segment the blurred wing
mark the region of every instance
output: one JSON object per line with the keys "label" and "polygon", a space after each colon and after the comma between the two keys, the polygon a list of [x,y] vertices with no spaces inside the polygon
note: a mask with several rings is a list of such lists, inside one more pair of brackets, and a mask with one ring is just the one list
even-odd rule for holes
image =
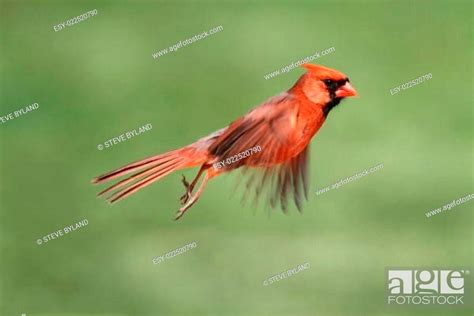
{"label": "blurred wing", "polygon": [[298,105],[291,96],[286,93],[271,99],[246,115],[242,118],[232,123],[229,127],[209,148],[209,152],[216,157],[218,161],[222,161],[260,145],[261,151],[252,153],[249,157],[225,165],[225,169],[234,169],[244,166],[244,174],[251,173],[246,183],[246,190],[244,198],[248,196],[248,189],[255,188],[255,201],[263,192],[268,191],[269,203],[272,208],[280,204],[283,211],[287,211],[287,198],[292,194],[297,208],[301,211],[301,196],[302,192],[307,198],[307,160],[308,152],[307,148],[296,156],[290,151],[295,137],[294,131],[298,112]]}
{"label": "blurred wing", "polygon": [[261,151],[257,153],[231,164],[226,164],[226,169],[234,169],[244,165],[269,165],[286,161],[291,156],[289,152],[291,142],[298,109],[292,97],[285,93],[282,95],[272,98],[243,117],[233,122],[222,135],[215,140],[208,150],[213,155],[220,161],[224,160],[244,152],[256,146],[261,146]]}
{"label": "blurred wing", "polygon": [[309,183],[308,182],[308,172],[309,148],[307,147],[298,155],[287,162],[273,167],[263,168],[243,168],[243,175],[246,179],[243,200],[249,200],[253,197],[251,192],[254,192],[253,199],[254,207],[262,197],[271,208],[275,208],[279,205],[286,214],[288,207],[288,199],[293,198],[295,205],[300,212],[302,211],[302,204],[303,200],[302,195],[307,201]]}

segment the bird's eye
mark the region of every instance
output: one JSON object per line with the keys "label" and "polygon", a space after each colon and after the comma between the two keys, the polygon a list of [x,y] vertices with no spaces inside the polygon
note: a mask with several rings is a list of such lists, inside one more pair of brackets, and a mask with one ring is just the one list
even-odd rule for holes
{"label": "bird's eye", "polygon": [[324,79],[323,82],[328,86],[332,85],[334,82],[333,80],[329,79]]}

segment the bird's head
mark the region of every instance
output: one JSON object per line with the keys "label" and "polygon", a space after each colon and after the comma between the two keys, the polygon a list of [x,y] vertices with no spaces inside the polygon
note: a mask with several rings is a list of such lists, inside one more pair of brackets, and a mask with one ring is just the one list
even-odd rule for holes
{"label": "bird's head", "polygon": [[302,67],[306,69],[307,73],[302,78],[300,87],[303,94],[312,102],[321,107],[325,116],[329,113],[331,109],[338,105],[341,100],[347,97],[352,97],[357,95],[357,91],[352,86],[349,82],[349,78],[345,74],[333,69],[319,65],[307,64],[303,64]]}

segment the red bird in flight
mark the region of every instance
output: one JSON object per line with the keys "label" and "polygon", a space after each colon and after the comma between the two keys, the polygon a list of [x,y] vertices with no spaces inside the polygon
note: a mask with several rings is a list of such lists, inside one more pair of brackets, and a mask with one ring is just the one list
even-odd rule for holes
{"label": "red bird in flight", "polygon": [[[99,196],[109,193],[107,200],[111,203],[121,200],[173,172],[182,169],[201,166],[197,175],[190,185],[183,176],[182,180],[187,192],[181,197],[181,206],[175,218],[180,219],[184,214],[200,197],[208,181],[214,177],[241,167],[261,171],[251,175],[246,185],[247,189],[254,184],[257,197],[265,187],[269,187],[270,203],[273,208],[279,199],[283,211],[287,208],[287,197],[292,194],[297,208],[301,210],[301,187],[307,199],[307,177],[308,146],[312,138],[320,128],[333,108],[338,105],[343,98],[356,96],[357,92],[351,85],[347,76],[333,69],[319,65],[305,64],[301,66],[308,71],[301,76],[293,87],[279,95],[272,97],[229,125],[189,145],[182,148],[134,162],[95,178],[91,181],[96,184],[111,180],[130,173],[134,174],[116,183],[98,194]],[[197,191],[193,194],[194,188],[204,173],[204,177]],[[261,148],[257,150],[248,151],[252,148]]]}

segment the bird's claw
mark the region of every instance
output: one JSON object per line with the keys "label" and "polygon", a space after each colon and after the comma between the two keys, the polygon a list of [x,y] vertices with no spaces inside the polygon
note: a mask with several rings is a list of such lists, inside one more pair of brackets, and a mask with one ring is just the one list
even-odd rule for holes
{"label": "bird's claw", "polygon": [[186,191],[183,196],[180,197],[180,201],[181,205],[185,205],[187,201],[188,201],[192,194],[191,192],[192,188],[190,188],[190,184],[186,181],[186,179],[184,175],[182,175],[182,182],[186,189]]}
{"label": "bird's claw", "polygon": [[184,175],[182,175],[182,180],[181,180],[184,186],[187,188],[189,187],[189,184],[186,179]]}
{"label": "bird's claw", "polygon": [[189,191],[187,191],[184,195],[180,197],[180,201],[181,205],[185,205],[191,196],[191,192]]}
{"label": "bird's claw", "polygon": [[181,218],[184,214],[184,212],[183,212],[180,210],[179,210],[176,215],[175,218],[175,220],[177,220]]}
{"label": "bird's claw", "polygon": [[175,217],[175,220],[177,220],[181,218],[188,209],[191,206],[184,206],[180,208],[177,213]]}

